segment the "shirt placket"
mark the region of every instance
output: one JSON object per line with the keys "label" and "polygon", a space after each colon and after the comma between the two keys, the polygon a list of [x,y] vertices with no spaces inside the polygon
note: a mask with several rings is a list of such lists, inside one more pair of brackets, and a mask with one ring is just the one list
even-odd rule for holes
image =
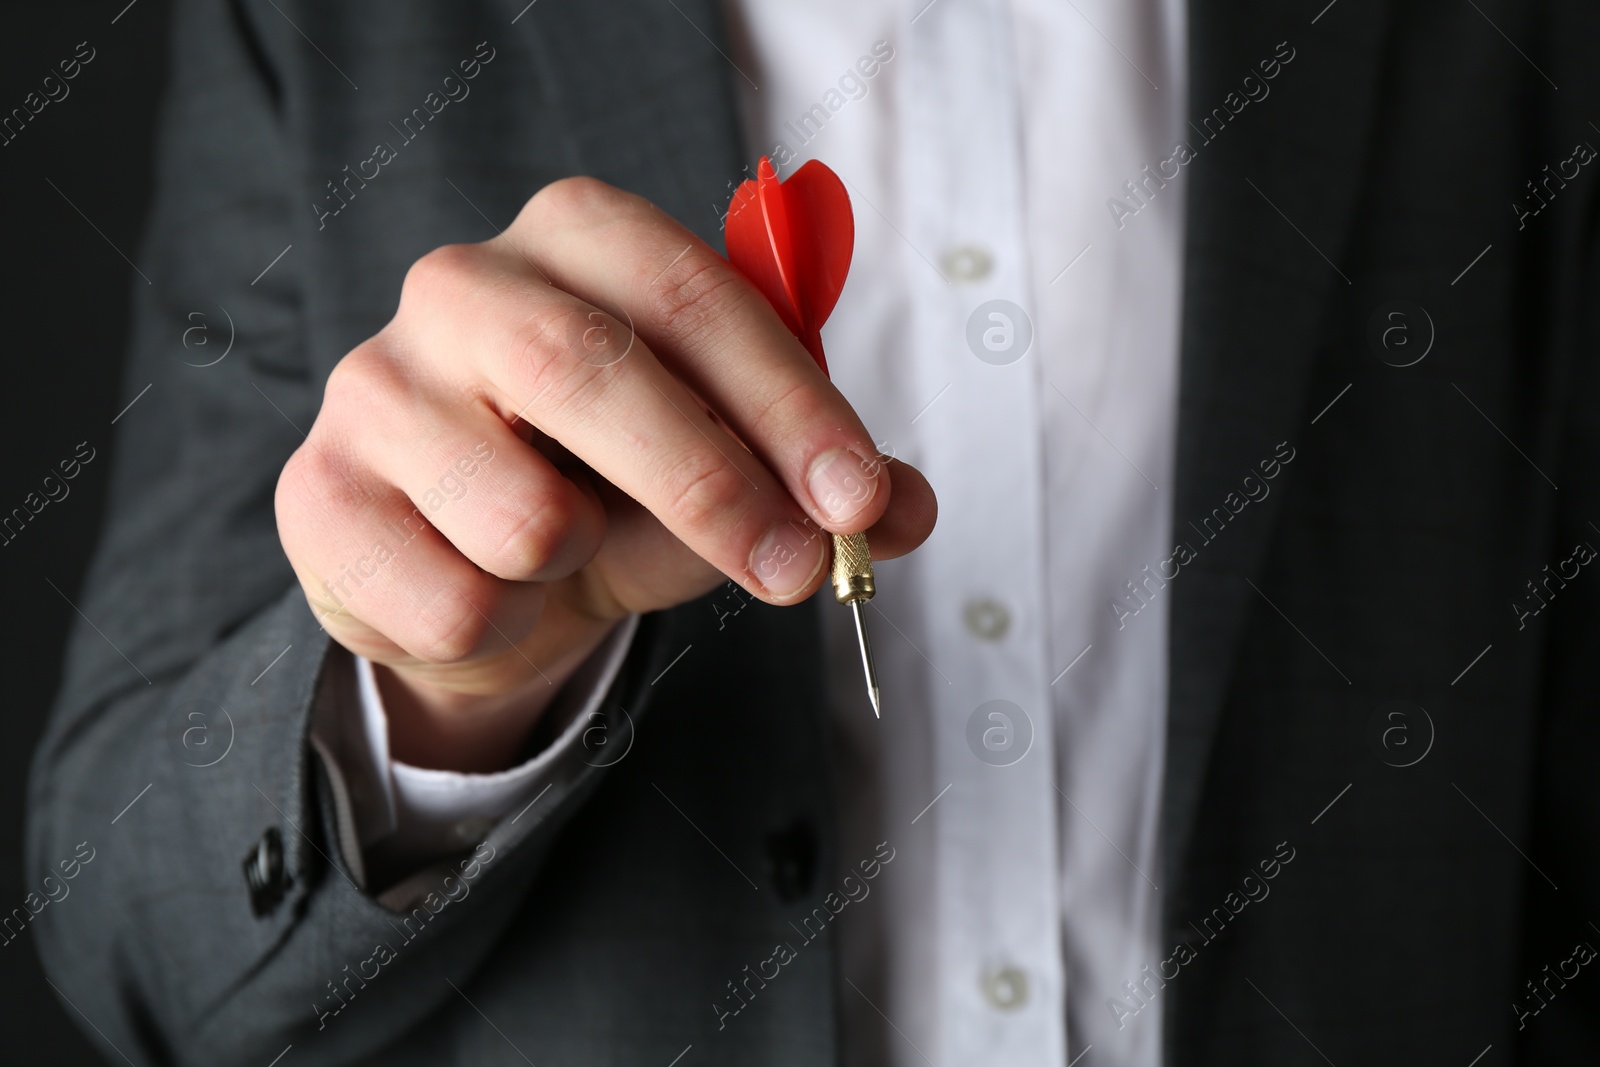
{"label": "shirt placket", "polygon": [[914,375],[928,406],[917,418],[917,442],[930,479],[947,505],[915,571],[930,617],[921,623],[935,680],[929,686],[934,787],[947,790],[926,817],[935,820],[935,920],[939,933],[937,1063],[1010,1066],[1064,1062],[1064,989],[1061,957],[1052,717],[1046,666],[1047,618],[1039,354],[1032,346],[1031,296],[1023,213],[1022,149],[1009,8],[1003,0],[912,0],[902,174],[910,263]]}

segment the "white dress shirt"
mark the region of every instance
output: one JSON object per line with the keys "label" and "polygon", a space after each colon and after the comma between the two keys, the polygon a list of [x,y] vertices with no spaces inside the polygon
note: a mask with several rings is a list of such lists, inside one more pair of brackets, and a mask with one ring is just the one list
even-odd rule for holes
{"label": "white dress shirt", "polygon": [[[1107,1001],[1138,1007],[1125,987],[1161,959],[1159,813],[1165,736],[1168,596],[1153,571],[1170,553],[1184,180],[1145,177],[1184,138],[1186,29],[1180,0],[728,0],[730,32],[752,155],[771,154],[782,175],[819,157],[846,180],[857,216],[854,268],[824,336],[832,378],[888,452],[921,468],[940,497],[940,521],[930,540],[909,558],[878,564],[878,593],[869,610],[885,701],[880,722],[866,703],[850,612],[827,604],[822,611],[841,796],[840,863],[852,866],[885,840],[897,850],[869,904],[839,916],[843,1056],[847,1064],[1150,1067],[1160,1063],[1161,996],[1121,1020]],[[541,789],[541,769],[578,742],[572,729],[530,764],[490,777],[421,771],[388,761],[377,689],[364,684],[366,755],[390,817],[371,833],[428,837],[510,813]],[[568,699],[598,702],[631,638],[631,625],[600,651]],[[1109,201],[1149,205],[1119,220]]]}

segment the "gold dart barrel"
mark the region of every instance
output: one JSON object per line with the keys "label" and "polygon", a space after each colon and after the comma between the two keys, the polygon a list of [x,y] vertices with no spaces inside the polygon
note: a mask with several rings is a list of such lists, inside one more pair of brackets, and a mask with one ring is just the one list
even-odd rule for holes
{"label": "gold dart barrel", "polygon": [[831,577],[836,600],[843,605],[871,599],[876,594],[870,549],[863,533],[845,535],[833,534],[834,550]]}

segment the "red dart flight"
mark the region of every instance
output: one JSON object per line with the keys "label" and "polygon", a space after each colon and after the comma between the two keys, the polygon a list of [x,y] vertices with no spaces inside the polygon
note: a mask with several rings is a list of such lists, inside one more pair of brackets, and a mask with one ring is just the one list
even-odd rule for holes
{"label": "red dart flight", "polygon": [[816,159],[808,162],[781,183],[768,157],[761,157],[757,178],[743,182],[736,191],[727,214],[725,231],[728,259],[762,291],[789,329],[800,339],[826,375],[827,367],[819,332],[836,304],[847,275],[853,251],[854,227],[849,195],[837,174]]}

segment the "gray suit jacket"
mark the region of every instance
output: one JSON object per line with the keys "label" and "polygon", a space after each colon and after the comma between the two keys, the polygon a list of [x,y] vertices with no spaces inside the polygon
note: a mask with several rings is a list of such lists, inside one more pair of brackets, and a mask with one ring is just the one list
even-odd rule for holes
{"label": "gray suit jacket", "polygon": [[[182,0],[144,266],[125,395],[150,391],[120,422],[111,516],[83,595],[65,681],[31,778],[30,878],[54,870],[86,841],[96,856],[33,922],[49,973],[109,1045],[137,1063],[264,1064],[292,1044],[286,1064],[585,1063],[710,1063],[822,1065],[836,1061],[832,956],[826,928],[732,1019],[712,1007],[822,901],[832,854],[813,609],[751,609],[723,626],[707,601],[648,618],[608,702],[614,731],[638,728],[629,755],[606,770],[580,766],[476,850],[391,888],[371,884],[349,844],[349,799],[310,739],[311,719],[348,681],[297,590],[274,535],[275,474],[312,421],[329,368],[391,315],[405,267],[437,244],[488,237],[547,181],[585,172],[644,194],[715,243],[720,212],[745,163],[712,0],[313,3]],[[1574,577],[1534,615],[1525,585],[1596,530],[1596,177],[1571,179],[1539,218],[1519,219],[1506,203],[1592,131],[1594,12],[1535,3],[1492,13],[1529,62],[1466,5],[1349,0],[1324,12],[1205,0],[1191,8],[1191,113],[1229,109],[1190,171],[1175,541],[1219,507],[1280,440],[1299,450],[1292,470],[1172,584],[1171,691],[1162,900],[1168,936],[1195,954],[1162,992],[1172,1064],[1456,1062],[1591,1062],[1600,979],[1578,980],[1520,1027],[1514,997],[1600,918],[1600,801],[1591,785],[1600,578]],[[1429,359],[1400,370],[1369,341],[1373,316],[1397,298],[1424,306],[1439,338]],[[1426,710],[1427,756],[1402,768],[1383,732],[1390,700]],[[1240,878],[1286,839],[1297,852],[1266,902],[1235,909]],[[1238,104],[1240,80],[1282,40],[1297,53],[1266,101]],[[223,360],[184,341],[203,321]]]}

